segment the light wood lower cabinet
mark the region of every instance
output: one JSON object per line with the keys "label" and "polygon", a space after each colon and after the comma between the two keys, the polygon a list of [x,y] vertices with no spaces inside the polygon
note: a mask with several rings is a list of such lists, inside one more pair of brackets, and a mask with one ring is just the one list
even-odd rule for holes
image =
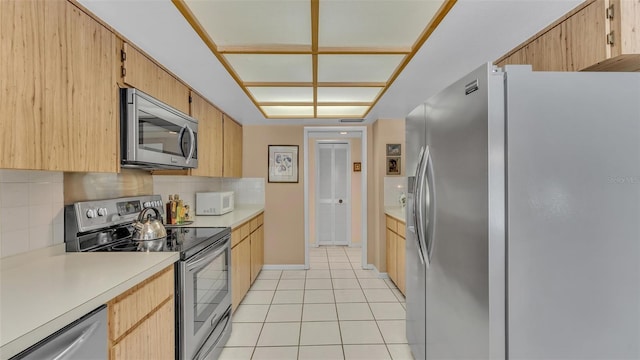
{"label": "light wood lower cabinet", "polygon": [[157,274],[123,293],[112,300],[108,303],[109,343],[109,359],[173,359],[175,355],[175,345],[174,266],[172,265]]}
{"label": "light wood lower cabinet", "polygon": [[242,224],[232,230],[231,270],[232,284],[232,308],[234,312],[240,303],[252,284],[256,279],[264,264],[264,236],[263,215],[262,213]]}
{"label": "light wood lower cabinet", "polygon": [[387,272],[390,278],[396,285],[401,292],[405,295],[406,285],[406,252],[405,243],[406,245],[405,234],[406,226],[404,222],[399,221],[392,217],[386,215],[386,260]]}

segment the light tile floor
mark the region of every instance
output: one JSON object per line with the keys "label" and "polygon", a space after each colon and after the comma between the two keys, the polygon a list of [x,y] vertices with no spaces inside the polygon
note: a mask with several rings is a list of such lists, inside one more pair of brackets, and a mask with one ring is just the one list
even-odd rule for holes
{"label": "light tile floor", "polygon": [[374,271],[361,269],[360,259],[361,249],[344,247],[320,247],[310,249],[310,270],[272,271],[263,269],[233,316],[232,334],[221,355],[220,360],[292,359],[345,360],[358,359],[412,360],[405,333],[405,298],[389,279],[378,279]]}

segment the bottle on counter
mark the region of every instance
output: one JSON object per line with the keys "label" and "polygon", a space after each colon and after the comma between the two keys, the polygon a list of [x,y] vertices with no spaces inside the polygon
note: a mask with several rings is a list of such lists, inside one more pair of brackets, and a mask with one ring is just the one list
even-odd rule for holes
{"label": "bottle on counter", "polygon": [[182,224],[184,221],[184,203],[182,199],[180,199],[178,200],[177,211],[177,222],[178,224]]}
{"label": "bottle on counter", "polygon": [[179,198],[178,194],[176,194],[173,196],[173,200],[171,208],[171,214],[172,220],[171,224],[178,224],[178,206]]}
{"label": "bottle on counter", "polygon": [[166,224],[173,224],[172,208],[173,204],[173,195],[169,195],[169,199],[167,203],[166,204]]}

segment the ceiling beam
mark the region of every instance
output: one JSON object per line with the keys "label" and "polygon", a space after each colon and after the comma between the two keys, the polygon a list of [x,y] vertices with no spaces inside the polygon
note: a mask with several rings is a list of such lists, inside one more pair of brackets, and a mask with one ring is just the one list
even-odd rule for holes
{"label": "ceiling beam", "polygon": [[315,83],[311,82],[245,82],[240,85],[247,87],[314,87],[315,84],[318,87],[384,87],[388,84],[385,82],[319,82]]}
{"label": "ceiling beam", "polygon": [[318,92],[317,88],[318,80],[318,53],[319,15],[319,7],[320,9],[319,0],[311,0],[311,36],[312,44],[311,48],[313,53],[312,55],[313,89],[314,116],[317,116],[317,104]]}
{"label": "ceiling beam", "polygon": [[411,47],[319,47],[314,51],[312,45],[244,45],[240,46],[218,46],[217,51],[222,54],[265,54],[310,55],[316,54],[321,55],[403,55],[411,53]]}
{"label": "ceiling beam", "polygon": [[258,105],[261,106],[320,106],[371,106],[372,102],[316,102],[291,102],[285,101],[283,102],[259,102]]}

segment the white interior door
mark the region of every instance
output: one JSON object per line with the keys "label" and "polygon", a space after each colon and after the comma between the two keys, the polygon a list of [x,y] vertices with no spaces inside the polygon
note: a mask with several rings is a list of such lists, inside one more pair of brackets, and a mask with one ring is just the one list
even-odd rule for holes
{"label": "white interior door", "polygon": [[316,154],[316,239],[317,245],[350,245],[350,224],[351,212],[350,191],[351,187],[350,158],[350,147],[348,143],[318,143]]}

